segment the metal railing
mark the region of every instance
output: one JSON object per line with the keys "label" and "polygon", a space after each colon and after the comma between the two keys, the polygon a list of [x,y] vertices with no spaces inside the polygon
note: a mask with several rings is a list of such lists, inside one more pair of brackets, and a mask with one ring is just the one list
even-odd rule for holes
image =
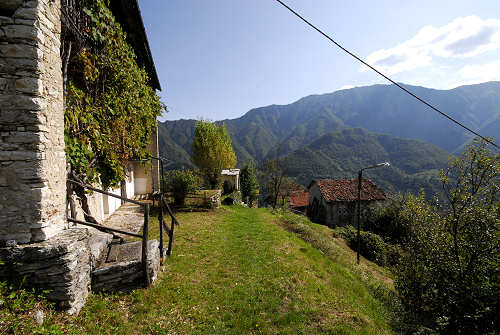
{"label": "metal railing", "polygon": [[[168,257],[171,253],[174,236],[174,227],[179,224],[170,207],[169,206],[163,193],[161,193],[157,196],[159,203],[159,211],[158,216],[160,232],[160,247],[161,261],[163,262],[164,251],[163,244],[163,236],[164,230],[169,238],[168,245],[166,252],[166,254]],[[164,211],[165,209],[171,218],[171,224],[170,229],[167,225],[164,220]]]}
{"label": "metal railing", "polygon": [[[179,224],[172,211],[166,199],[166,194],[167,190],[165,178],[164,163],[165,159],[160,157],[156,157],[151,155],[149,159],[158,161],[160,166],[161,173],[160,174],[160,190],[159,194],[155,194],[153,198],[153,204],[156,197],[159,203],[159,211],[158,216],[160,232],[160,243],[161,265],[163,262],[164,255],[163,240],[163,236],[164,230],[169,238],[168,247],[166,251],[166,255],[170,257],[174,236],[174,226]],[[171,224],[170,229],[164,221],[164,209],[167,211],[171,218]]]}
{"label": "metal railing", "polygon": [[[99,189],[68,178],[68,182],[79,186],[120,200],[138,205],[144,208],[144,221],[142,235],[139,234],[85,221],[74,219],[76,218],[66,215],[67,221],[82,225],[89,226],[104,232],[110,233],[117,233],[134,237],[141,239],[141,259],[144,278],[146,286],[150,284],[149,272],[147,268],[148,250],[149,221],[150,209],[150,204],[142,202],[124,197],[108,192]],[[170,256],[172,248],[174,235],[174,225],[179,224],[163,195],[163,191],[158,194],[154,196],[159,199],[159,212],[158,216],[160,233],[160,242],[159,246],[161,259],[161,264],[163,264],[164,250],[163,231],[165,230],[169,238],[168,247],[165,254]],[[171,218],[171,227],[169,228],[164,221],[164,211],[165,209]]]}

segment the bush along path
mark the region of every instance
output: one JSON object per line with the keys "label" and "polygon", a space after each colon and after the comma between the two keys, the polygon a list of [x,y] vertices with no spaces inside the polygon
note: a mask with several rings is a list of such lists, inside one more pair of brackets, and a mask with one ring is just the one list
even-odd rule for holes
{"label": "bush along path", "polygon": [[45,326],[59,329],[61,333],[117,334],[365,334],[392,334],[389,324],[389,312],[366,279],[367,273],[352,268],[346,257],[352,257],[346,249],[338,247],[342,262],[334,261],[331,256],[336,250],[331,249],[328,254],[313,247],[294,233],[282,227],[280,216],[271,214],[268,210],[231,206],[213,212],[193,213],[180,213],[178,218],[182,225],[177,231],[175,253],[165,261],[162,274],[154,287],[147,290],[137,290],[127,294],[92,296],[78,317],[66,320],[54,318]]}

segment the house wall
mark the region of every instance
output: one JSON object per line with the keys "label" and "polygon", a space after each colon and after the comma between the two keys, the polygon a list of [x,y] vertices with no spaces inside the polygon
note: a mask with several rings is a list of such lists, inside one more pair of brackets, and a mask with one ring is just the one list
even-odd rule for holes
{"label": "house wall", "polygon": [[[134,195],[150,194],[160,190],[160,176],[159,161],[156,159],[151,159],[150,163],[148,163],[145,168],[140,162],[135,162],[131,163],[133,168],[134,178]],[[151,136],[151,141],[147,148],[152,157],[159,158],[158,135],[157,127]]]}
{"label": "house wall", "polygon": [[135,194],[139,195],[153,193],[153,186],[152,175],[151,164],[150,168],[144,167],[141,163],[137,162],[133,162],[134,178],[134,183]]}
{"label": "house wall", "polygon": [[[332,202],[328,204],[328,212],[331,214],[328,218],[328,223],[335,226],[357,225],[357,201],[345,201],[343,202]],[[378,201],[361,201],[361,222],[363,223],[364,220],[369,207]]]}
{"label": "house wall", "polygon": [[[310,195],[309,204],[307,211],[307,215],[315,222],[321,223],[333,227],[340,226],[353,225],[357,224],[357,219],[356,215],[357,205],[356,201],[344,201],[326,202],[323,197],[319,188],[316,184],[312,184],[309,190]],[[380,201],[361,201],[361,215],[362,221],[366,214],[368,207]]]}
{"label": "house wall", "polygon": [[18,244],[45,240],[65,229],[66,171],[64,137],[63,86],[60,53],[61,11],[60,0],[35,0],[29,1],[12,0],[0,2],[0,241],[16,240]]}
{"label": "house wall", "polygon": [[[156,159],[152,159],[151,175],[152,181],[151,189],[153,193],[160,190],[160,176],[159,161]],[[149,151],[153,157],[159,157],[158,134],[158,129],[157,126],[151,137],[151,142],[148,147]]]}
{"label": "house wall", "polygon": [[[15,278],[14,283],[24,282],[25,286],[49,290],[47,297],[72,314],[78,313],[90,291],[91,256],[94,252],[89,244],[89,230],[85,228],[66,229],[66,162],[64,140],[64,117],[62,67],[60,55],[61,21],[61,0],[0,0],[0,280]],[[104,210],[100,195],[96,193],[88,197],[93,216],[99,216]],[[122,201],[106,197],[109,212],[117,208]],[[120,195],[120,189],[115,189],[115,193]]]}
{"label": "house wall", "polygon": [[309,201],[309,205],[307,211],[308,215],[312,221],[325,224],[328,222],[328,217],[332,216],[327,211],[328,207],[323,197],[319,188],[315,183],[309,189],[310,196]]}
{"label": "house wall", "polygon": [[132,163],[130,163],[127,168],[125,183],[126,197],[130,199],[135,195],[135,180],[134,167]]}
{"label": "house wall", "polygon": [[356,212],[356,202],[332,202],[328,204],[328,209],[330,214],[329,219],[329,223],[334,226],[345,226],[351,224],[353,224],[354,216]]}
{"label": "house wall", "polygon": [[[103,206],[104,216],[106,217],[112,214],[121,206],[121,199],[120,199],[106,195],[103,195],[102,199],[103,201]],[[111,188],[105,191],[116,195],[121,196],[121,188]]]}

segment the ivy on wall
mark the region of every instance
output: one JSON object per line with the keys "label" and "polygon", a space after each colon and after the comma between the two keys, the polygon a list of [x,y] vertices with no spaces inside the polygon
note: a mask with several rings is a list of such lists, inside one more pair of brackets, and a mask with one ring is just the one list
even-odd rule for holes
{"label": "ivy on wall", "polygon": [[137,64],[134,50],[126,41],[126,35],[108,8],[108,1],[96,0],[83,10],[90,24],[82,28],[82,34],[85,38],[85,45],[72,57],[65,97],[65,132],[66,154],[74,173],[81,179],[91,183],[99,180],[105,188],[116,185],[125,178],[125,165],[129,159],[144,159],[149,154],[146,148],[157,125],[157,118],[166,109],[150,84],[146,71]]}

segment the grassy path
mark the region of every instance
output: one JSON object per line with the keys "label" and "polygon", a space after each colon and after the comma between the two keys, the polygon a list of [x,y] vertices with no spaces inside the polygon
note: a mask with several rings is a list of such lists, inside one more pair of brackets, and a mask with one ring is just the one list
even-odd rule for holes
{"label": "grassy path", "polygon": [[278,219],[266,210],[233,207],[207,213],[180,213],[173,255],[166,260],[163,271],[154,287],[148,290],[137,290],[128,294],[92,296],[78,317],[67,321],[60,327],[79,333],[102,334],[346,334],[391,334],[387,322],[387,313],[382,304],[372,297],[365,285],[343,265],[334,262],[290,232],[275,223]]}

